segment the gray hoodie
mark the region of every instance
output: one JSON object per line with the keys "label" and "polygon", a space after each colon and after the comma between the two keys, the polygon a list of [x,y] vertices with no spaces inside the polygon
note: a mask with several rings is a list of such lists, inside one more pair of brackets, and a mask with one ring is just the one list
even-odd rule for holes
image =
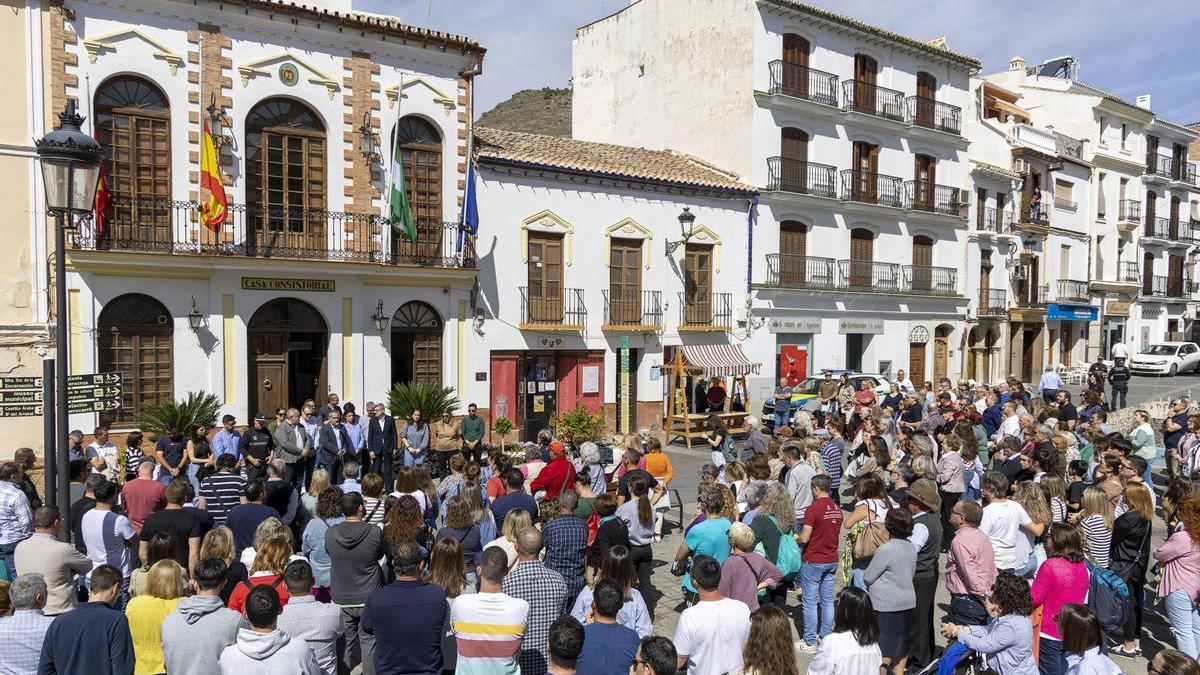
{"label": "gray hoodie", "polygon": [[236,644],[226,647],[220,657],[220,671],[225,675],[244,675],[251,673],[258,675],[323,675],[312,650],[304,640],[292,640],[286,632],[277,629],[269,633],[260,633],[248,628],[243,628],[238,631]]}
{"label": "gray hoodie", "polygon": [[374,525],[359,521],[344,521],[328,529],[325,536],[325,547],[331,561],[330,576],[332,600],[334,604],[345,606],[363,605],[371,592],[384,584],[383,576],[379,563],[386,551],[382,529]]}
{"label": "gray hoodie", "polygon": [[166,668],[173,675],[218,675],[221,671],[217,661],[224,649],[236,641],[238,629],[243,623],[241,615],[225,607],[219,596],[191,596],[180,600],[175,611],[168,615],[163,624],[163,651]]}

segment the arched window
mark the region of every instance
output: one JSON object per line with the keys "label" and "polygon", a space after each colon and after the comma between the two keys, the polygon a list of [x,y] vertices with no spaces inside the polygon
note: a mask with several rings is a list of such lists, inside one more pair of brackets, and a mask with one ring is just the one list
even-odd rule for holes
{"label": "arched window", "polygon": [[443,329],[443,320],[430,305],[417,301],[411,301],[399,307],[392,319],[392,383],[407,382],[441,384],[441,349]]}
{"label": "arched window", "polygon": [[140,294],[126,294],[118,297],[106,304],[99,315],[97,333],[98,367],[100,372],[119,372],[123,379],[123,396],[121,410],[101,414],[101,423],[107,425],[131,425],[144,406],[169,401],[173,394],[173,322],[170,314],[160,302],[148,296]]}
{"label": "arched window", "polygon": [[1154,254],[1150,252],[1143,253],[1142,274],[1142,294],[1148,296],[1152,295],[1153,289],[1154,263]]}
{"label": "arched window", "polygon": [[104,161],[106,184],[114,200],[114,209],[104,232],[98,234],[108,241],[171,244],[170,204],[171,148],[170,111],[166,97],[156,86],[141,78],[121,76],[107,80],[97,89],[94,118],[96,139],[108,151]]}
{"label": "arched window", "polygon": [[248,233],[248,246],[253,255],[269,255],[276,248],[295,255],[325,252],[328,247],[326,236],[326,185],[327,175],[326,132],[318,116],[307,105],[291,99],[275,98],[262,101],[250,110],[246,122]]}
{"label": "arched window", "polygon": [[405,185],[409,201],[416,224],[417,241],[415,245],[399,237],[393,237],[393,248],[395,253],[401,260],[408,259],[417,263],[434,263],[441,257],[443,230],[442,176],[442,156],[441,135],[435,126],[421,117],[410,115],[400,119],[394,131],[397,136],[403,159]]}

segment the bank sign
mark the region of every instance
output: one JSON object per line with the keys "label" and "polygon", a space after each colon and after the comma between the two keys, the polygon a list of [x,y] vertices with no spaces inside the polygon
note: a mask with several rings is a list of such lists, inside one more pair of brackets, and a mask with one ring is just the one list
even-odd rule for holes
{"label": "bank sign", "polygon": [[1061,304],[1052,303],[1047,306],[1047,311],[1046,318],[1050,320],[1085,321],[1096,321],[1098,317],[1099,308],[1094,306]]}

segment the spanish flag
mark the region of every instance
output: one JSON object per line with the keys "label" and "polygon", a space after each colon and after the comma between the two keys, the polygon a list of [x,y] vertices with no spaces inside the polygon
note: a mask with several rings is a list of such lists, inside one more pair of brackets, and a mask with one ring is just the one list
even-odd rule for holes
{"label": "spanish flag", "polygon": [[106,228],[107,223],[113,211],[113,202],[111,194],[108,189],[104,167],[102,164],[99,174],[97,187],[94,198],[94,211],[95,233],[97,237],[101,236]]}
{"label": "spanish flag", "polygon": [[200,181],[201,192],[200,199],[201,220],[204,226],[216,232],[225,220],[227,213],[227,200],[220,174],[215,143],[206,119],[203,123],[203,130],[201,142]]}

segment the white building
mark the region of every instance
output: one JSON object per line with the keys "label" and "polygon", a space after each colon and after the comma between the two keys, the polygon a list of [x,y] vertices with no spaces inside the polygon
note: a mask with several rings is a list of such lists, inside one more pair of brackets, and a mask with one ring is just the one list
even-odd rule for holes
{"label": "white building", "polygon": [[[476,274],[474,255],[455,246],[465,174],[471,78],[480,69],[484,48],[469,39],[401,24],[389,18],[350,12],[350,1],[326,2],[317,8],[259,0],[210,3],[158,0],[119,3],[81,0],[48,15],[49,83],[55,105],[74,97],[108,155],[104,168],[116,208],[102,232],[89,222],[70,238],[69,267],[70,364],[74,372],[119,371],[124,375],[125,405],[115,414],[72,416],[71,426],[89,430],[97,420],[128,429],[142,406],[200,390],[215,393],[242,424],[252,415],[338,392],[345,401],[381,400],[394,381],[435,381],[465,387],[467,309]],[[199,144],[202,119],[218,128],[219,157],[230,206],[229,218],[213,232],[197,222]],[[417,223],[417,243],[406,242],[380,220],[394,129],[404,152],[405,178]]]}
{"label": "white building", "polygon": [[576,138],[680,150],[727,168],[763,190],[749,250],[755,299],[749,351],[758,359],[776,358],[751,388],[767,392],[778,372],[796,377],[825,367],[894,372],[904,368],[915,380],[957,375],[961,367],[967,302],[963,244],[966,229],[967,143],[960,132],[969,76],[980,62],[947,49],[944,41],[923,42],[792,0],[689,2],[682,0],[642,0],[577,31],[573,67],[573,125]]}
{"label": "white building", "polygon": [[[580,404],[606,413],[609,429],[629,431],[661,424],[666,378],[660,369],[681,348],[687,361],[711,376],[729,376],[758,370],[740,346],[746,335],[748,214],[755,191],[726,172],[681,153],[601,144],[558,137],[476,128],[480,228],[476,241],[480,272],[474,329],[464,344],[473,378],[463,393],[464,401],[478,401],[486,416],[509,418],[524,437],[532,439],[555,413],[565,413]],[[685,208],[694,219],[685,244],[680,218]]]}

